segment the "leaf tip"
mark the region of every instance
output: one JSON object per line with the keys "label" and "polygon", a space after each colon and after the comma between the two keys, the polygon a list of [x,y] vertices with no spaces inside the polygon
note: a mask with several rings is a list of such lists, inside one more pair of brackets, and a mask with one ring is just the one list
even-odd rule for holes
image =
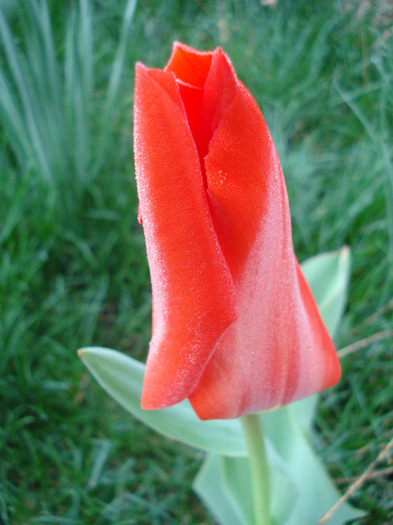
{"label": "leaf tip", "polygon": [[88,357],[89,349],[89,347],[85,347],[83,348],[79,348],[77,351],[78,356],[82,361],[86,361],[86,357]]}
{"label": "leaf tip", "polygon": [[351,253],[351,250],[349,246],[347,245],[343,245],[340,251],[341,253],[340,252],[341,257],[349,257]]}

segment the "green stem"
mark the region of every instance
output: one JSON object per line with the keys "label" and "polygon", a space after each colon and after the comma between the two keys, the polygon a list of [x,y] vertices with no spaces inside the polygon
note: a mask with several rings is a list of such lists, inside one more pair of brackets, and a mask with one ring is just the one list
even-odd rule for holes
{"label": "green stem", "polygon": [[242,424],[247,446],[250,464],[253,490],[254,514],[254,525],[270,525],[269,512],[269,482],[268,467],[266,458],[265,445],[262,425],[260,416],[257,414],[252,414],[241,417]]}

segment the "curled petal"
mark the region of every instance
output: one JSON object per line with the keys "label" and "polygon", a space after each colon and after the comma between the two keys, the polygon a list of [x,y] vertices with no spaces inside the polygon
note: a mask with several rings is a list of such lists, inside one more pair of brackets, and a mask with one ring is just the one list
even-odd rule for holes
{"label": "curled petal", "polygon": [[140,203],[140,214],[143,223],[153,291],[153,332],[145,376],[142,403],[143,408],[159,408],[171,405],[185,398],[195,387],[218,341],[227,328],[237,317],[236,299],[233,281],[216,236],[206,198],[198,155],[187,120],[178,86],[173,73],[147,69],[138,63],[136,73],[135,102],[135,154],[137,186]]}

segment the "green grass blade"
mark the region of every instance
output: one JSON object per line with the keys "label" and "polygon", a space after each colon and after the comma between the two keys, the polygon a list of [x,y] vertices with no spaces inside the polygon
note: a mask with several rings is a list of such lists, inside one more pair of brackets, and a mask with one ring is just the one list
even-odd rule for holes
{"label": "green grass blade", "polygon": [[113,63],[107,91],[105,110],[105,118],[109,117],[113,109],[114,102],[119,90],[122,75],[124,68],[127,50],[129,43],[131,31],[131,27],[137,3],[137,0],[128,0],[126,6],[123,17],[122,22],[119,41]]}

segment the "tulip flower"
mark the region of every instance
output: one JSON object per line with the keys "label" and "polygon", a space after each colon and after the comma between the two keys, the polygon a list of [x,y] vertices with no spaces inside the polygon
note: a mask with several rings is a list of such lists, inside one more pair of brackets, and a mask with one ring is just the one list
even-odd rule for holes
{"label": "tulip flower", "polygon": [[200,419],[234,418],[283,406],[334,385],[340,378],[340,368],[335,349],[294,254],[287,192],[278,156],[263,117],[254,99],[237,77],[229,59],[221,49],[210,52],[201,52],[176,42],[171,57],[164,70],[150,69],[139,63],[136,67],[134,148],[140,220],[143,225],[152,284],[153,306],[152,334],[143,387],[142,408],[155,409],[171,406],[188,397]]}

